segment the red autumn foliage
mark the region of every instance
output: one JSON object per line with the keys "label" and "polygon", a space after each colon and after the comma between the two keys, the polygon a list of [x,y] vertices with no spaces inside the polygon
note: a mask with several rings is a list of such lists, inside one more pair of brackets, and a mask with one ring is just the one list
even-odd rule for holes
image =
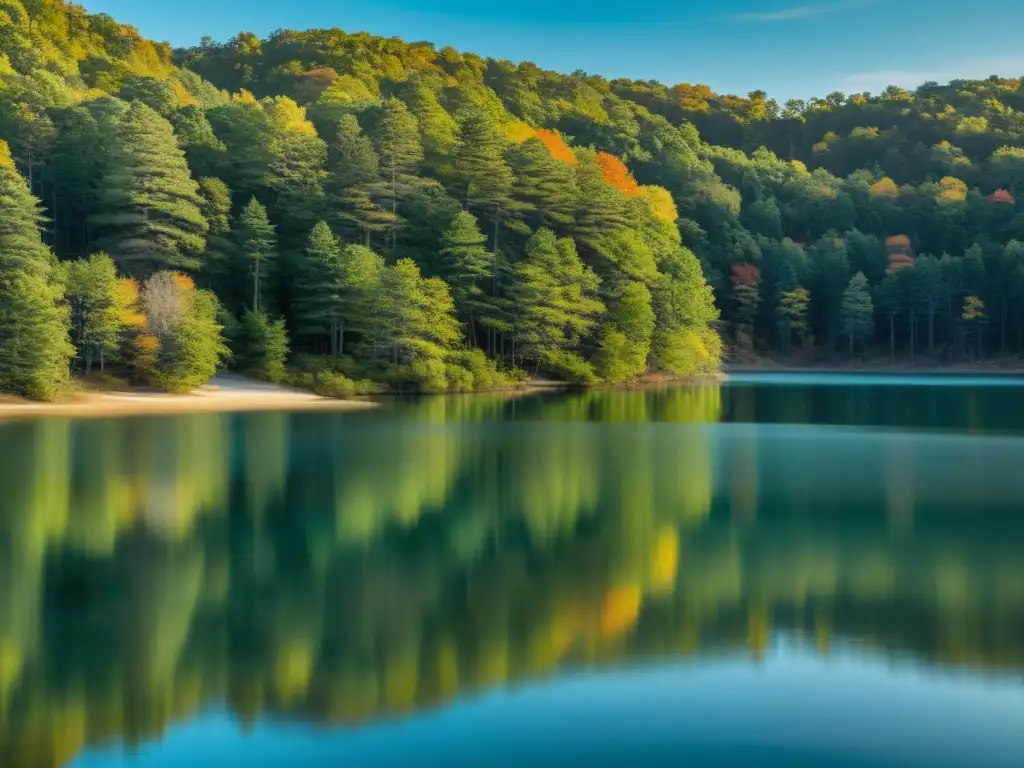
{"label": "red autumn foliage", "polygon": [[1001,204],[1014,205],[1016,201],[1013,195],[1007,190],[1003,189],[999,189],[987,198],[988,202],[994,204]]}
{"label": "red autumn foliage", "polygon": [[603,179],[606,183],[619,189],[628,196],[633,197],[640,195],[640,190],[636,181],[622,160],[615,156],[604,152],[598,152],[594,159],[602,174]]}
{"label": "red autumn foliage", "polygon": [[565,143],[560,134],[555,131],[544,129],[536,131],[536,137],[545,145],[552,156],[560,161],[569,165],[576,165],[578,162],[574,154]]}
{"label": "red autumn foliage", "polygon": [[890,275],[902,269],[913,267],[914,263],[913,256],[906,253],[892,253],[889,258],[888,264],[886,272]]}
{"label": "red autumn foliage", "polygon": [[759,284],[761,279],[761,274],[758,267],[745,262],[732,265],[732,281],[735,286],[755,286]]}
{"label": "red autumn foliage", "polygon": [[912,254],[912,249],[910,237],[902,234],[891,236],[886,239],[886,247],[890,254],[895,253],[901,253]]}

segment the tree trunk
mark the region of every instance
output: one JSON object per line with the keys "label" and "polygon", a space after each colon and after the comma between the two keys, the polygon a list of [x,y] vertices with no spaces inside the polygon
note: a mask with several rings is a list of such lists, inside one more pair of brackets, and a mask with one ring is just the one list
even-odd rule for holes
{"label": "tree trunk", "polygon": [[890,311],[890,335],[891,357],[894,361],[895,357],[895,313]]}
{"label": "tree trunk", "polygon": [[260,259],[259,253],[257,254],[255,262],[254,272],[253,299],[253,305],[254,311],[258,312],[259,308]]}
{"label": "tree trunk", "polygon": [[338,322],[338,351],[339,355],[344,355],[344,345],[345,327],[343,319]]}
{"label": "tree trunk", "polygon": [[910,317],[910,359],[912,363],[915,359],[916,345],[916,316],[914,312],[911,312]]}
{"label": "tree trunk", "polygon": [[852,333],[848,333],[849,345],[849,355],[852,359],[854,352],[854,338]]}
{"label": "tree trunk", "polygon": [[397,226],[396,222],[397,218],[397,176],[395,164],[393,156],[392,161],[392,209],[393,219],[391,225],[391,259],[393,264],[395,260],[396,248]]}
{"label": "tree trunk", "polygon": [[929,338],[928,342],[929,350],[929,355],[934,356],[935,348],[935,306],[930,301],[929,308]]}
{"label": "tree trunk", "polygon": [[1002,303],[1001,324],[1001,354],[1005,355],[1007,351],[1007,331],[1008,309],[1007,301],[1006,303],[1005,299]]}

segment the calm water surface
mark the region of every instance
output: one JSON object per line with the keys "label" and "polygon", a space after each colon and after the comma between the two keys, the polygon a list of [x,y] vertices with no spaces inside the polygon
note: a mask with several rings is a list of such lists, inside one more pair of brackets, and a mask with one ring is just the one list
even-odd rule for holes
{"label": "calm water surface", "polygon": [[214,415],[86,421],[50,420],[0,423],[0,766],[125,766],[534,765],[1022,766],[1024,757],[1024,379],[739,376],[724,385],[510,397],[481,395],[393,403],[375,413]]}

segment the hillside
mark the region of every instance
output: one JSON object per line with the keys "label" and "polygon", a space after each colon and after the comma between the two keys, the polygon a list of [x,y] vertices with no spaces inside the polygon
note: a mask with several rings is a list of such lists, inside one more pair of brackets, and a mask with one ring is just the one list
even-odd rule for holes
{"label": "hillside", "polygon": [[[896,355],[923,347],[961,357],[1019,348],[1024,290],[1024,223],[1017,200],[1024,191],[1024,141],[1016,108],[1024,106],[1020,81],[995,79],[794,102],[781,107],[761,92],[742,98],[715,94],[706,88],[560,74],[429,45],[332,30],[281,31],[264,40],[243,33],[226,43],[173,52],[113,20],[55,0],[0,4],[0,133],[31,192],[44,203],[44,240],[65,263],[101,251],[109,253],[120,277],[142,281],[108,352],[135,373],[190,366],[163,358],[186,345],[152,332],[154,294],[144,282],[171,269],[191,276],[176,283],[192,304],[210,290],[237,366],[279,376],[283,349],[319,356],[298,358],[314,385],[367,377],[399,389],[460,389],[496,385],[514,368],[582,382],[630,380],[650,369],[692,374],[717,366],[720,332],[736,353],[800,347],[822,354],[842,354],[884,344]],[[81,322],[71,324],[77,366],[90,368],[98,349]],[[89,304],[62,280],[72,311]],[[207,308],[194,323],[208,335],[214,324]]]}

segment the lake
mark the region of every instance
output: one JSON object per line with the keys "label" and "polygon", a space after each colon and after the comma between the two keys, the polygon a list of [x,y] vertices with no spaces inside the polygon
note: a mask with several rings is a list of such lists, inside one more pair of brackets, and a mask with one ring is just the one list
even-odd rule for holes
{"label": "lake", "polygon": [[1024,379],[753,375],[695,387],[429,398],[387,403],[376,412],[225,415],[5,422],[0,427],[0,762],[6,768],[130,766],[523,765],[1024,766]]}

